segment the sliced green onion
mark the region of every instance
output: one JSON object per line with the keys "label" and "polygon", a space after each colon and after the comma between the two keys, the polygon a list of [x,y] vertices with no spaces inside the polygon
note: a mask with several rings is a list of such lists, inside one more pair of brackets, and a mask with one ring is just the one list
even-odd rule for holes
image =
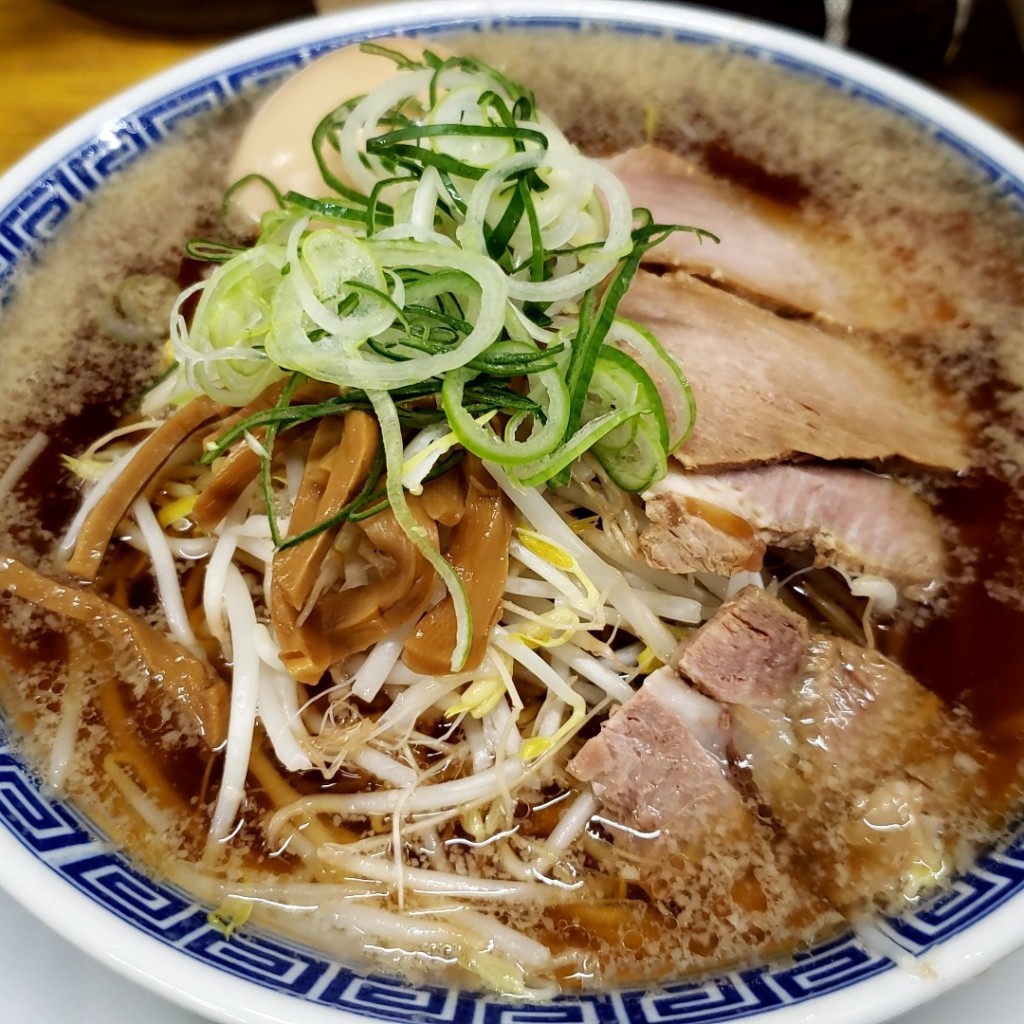
{"label": "sliced green onion", "polygon": [[638,324],[622,318],[615,318],[606,336],[605,344],[631,355],[648,373],[660,396],[662,408],[667,421],[668,434],[667,449],[670,453],[675,450],[686,440],[693,428],[696,418],[696,402],[691,388],[678,361],[665,350],[650,331]]}
{"label": "sliced green onion", "polygon": [[[363,344],[371,334],[379,333],[393,321],[393,311],[380,302],[370,312],[387,310],[387,316],[367,316],[366,323],[346,322],[339,333],[330,333],[314,342],[310,340],[302,326],[312,320],[322,302],[314,295],[305,295],[295,288],[281,288],[276,297],[272,325],[266,341],[268,355],[282,366],[302,372],[313,378],[367,390],[387,390],[412,384],[459,367],[479,355],[501,335],[507,290],[504,274],[488,259],[453,247],[411,242],[374,241],[372,250],[367,241],[367,257],[383,268],[413,267],[430,271],[461,270],[468,289],[462,297],[467,319],[474,323],[473,330],[447,351],[403,362],[386,361],[365,350]],[[319,325],[330,331],[326,316]],[[336,269],[330,266],[323,268],[337,274]]]}
{"label": "sliced green onion", "polygon": [[[261,485],[271,539],[276,548],[280,543],[273,490],[272,471],[273,452],[280,420],[268,422],[262,444],[263,451],[260,456],[261,470]],[[303,378],[298,374],[293,374],[284,387],[275,405],[276,409],[280,410],[289,406],[295,390]]]}
{"label": "sliced green onion", "polygon": [[186,243],[185,250],[187,256],[198,261],[220,263],[226,262],[246,250],[243,246],[208,239],[196,238]]}
{"label": "sliced green onion", "polygon": [[[288,191],[282,199],[285,204],[315,215],[318,219],[343,224],[357,224],[365,227],[370,221],[370,212],[365,206],[349,205],[326,199],[313,198],[294,191]],[[374,215],[387,223],[391,223],[392,214],[374,209]]]}
{"label": "sliced green onion", "polygon": [[566,442],[535,463],[509,469],[509,475],[519,486],[530,487],[542,486],[555,477],[609,433],[630,421],[637,414],[627,408],[610,411],[586,423]]}
{"label": "sliced green onion", "polygon": [[[264,347],[272,322],[271,308],[274,296],[282,281],[281,272],[286,263],[286,253],[282,246],[263,244],[244,251],[217,267],[209,279],[193,287],[202,293],[188,330],[179,312],[172,320],[172,343],[181,372],[188,387],[227,404],[244,405],[284,374],[279,363],[267,354]],[[179,299],[179,305],[193,290],[186,290]]]}
{"label": "sliced green onion", "polygon": [[257,183],[267,189],[271,194],[277,207],[283,206],[283,199],[280,191],[271,179],[261,174],[254,173],[245,175],[234,182],[225,190],[221,202],[221,218],[226,218],[230,207],[230,201],[236,193],[250,184]]}
{"label": "sliced green onion", "polygon": [[560,372],[553,368],[531,374],[529,398],[539,406],[539,412],[531,417],[532,425],[526,437],[518,437],[513,430],[505,430],[504,437],[477,421],[464,407],[465,385],[475,377],[474,371],[466,369],[451,371],[446,375],[441,394],[443,407],[453,430],[464,447],[481,457],[509,466],[533,462],[549,454],[562,441],[568,416],[568,393]]}
{"label": "sliced green onion", "polygon": [[667,422],[659,394],[648,374],[634,359],[617,349],[606,347],[600,353],[585,404],[583,417],[586,422],[617,410],[631,413],[631,418],[618,428],[607,432],[593,444],[592,451],[614,482],[626,492],[641,492],[667,472],[668,436]]}

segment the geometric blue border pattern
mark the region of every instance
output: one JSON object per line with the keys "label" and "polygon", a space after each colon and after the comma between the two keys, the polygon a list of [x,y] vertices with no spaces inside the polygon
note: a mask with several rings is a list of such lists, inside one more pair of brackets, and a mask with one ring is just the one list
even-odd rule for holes
{"label": "geometric blue border pattern", "polygon": [[[109,846],[102,835],[70,805],[43,792],[36,777],[11,750],[0,721],[0,824],[41,862],[109,912],[170,947],[229,974],[294,997],[384,1021],[450,1024],[722,1024],[840,990],[894,968],[892,961],[866,948],[850,933],[786,960],[699,980],[666,985],[655,991],[628,991],[560,998],[548,1004],[529,1005],[360,974],[320,953],[249,927],[227,940],[207,922],[207,909],[176,887],[153,880]],[[302,66],[321,53],[362,38],[350,32],[238,65],[166,96],[117,122],[55,163],[34,185],[0,209],[0,300],[8,294],[17,264],[31,261],[71,213],[115,173],[188,120],[258,85],[269,83]],[[986,855],[948,890],[905,916],[880,922],[883,935],[911,956],[920,956],[954,936],[1024,889],[1024,832]],[[859,84],[780,54],[750,46],[738,48],[919,121],[919,116]],[[1011,178],[963,141],[931,127],[936,139],[964,155],[1003,194],[1024,209],[1024,182]],[[587,29],[592,22],[571,18],[530,16],[491,20],[489,27]],[[469,19],[436,23],[428,20],[402,29],[410,35],[479,28],[479,22]],[[601,27],[625,33],[662,33],[662,29],[609,19]],[[680,41],[706,45],[718,39],[683,29],[674,33]]]}
{"label": "geometric blue border pattern", "polygon": [[[250,927],[227,939],[207,922],[208,909],[177,887],[153,879],[111,846],[73,806],[42,792],[37,777],[13,753],[0,722],[0,823],[42,862],[81,893],[142,932],[195,959],[266,988],[324,1006],[340,1008],[383,1021],[430,1024],[722,1024],[838,991],[894,968],[891,960],[865,948],[853,934],[839,936],[784,961],[731,972],[712,978],[666,985],[654,991],[633,991],[562,997],[546,1004],[503,1003],[499,999],[428,986],[415,987],[393,979],[358,973],[314,950]],[[1024,835],[982,858],[977,867],[932,901],[903,918],[882,921],[882,931],[904,951],[917,957],[954,935],[1024,889]]]}

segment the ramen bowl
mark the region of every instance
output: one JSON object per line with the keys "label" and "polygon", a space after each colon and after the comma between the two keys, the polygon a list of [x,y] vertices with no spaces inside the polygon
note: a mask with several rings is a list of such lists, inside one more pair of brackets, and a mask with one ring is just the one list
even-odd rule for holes
{"label": "ramen bowl", "polygon": [[[532,1003],[369,973],[292,940],[247,925],[229,936],[209,918],[211,908],[138,867],[73,805],[52,794],[22,759],[9,723],[0,723],[0,883],[51,927],[98,959],[197,1013],[222,1021],[321,1024],[362,1018],[400,1022],[566,1021],[611,1024],[714,1024],[736,1020],[844,1024],[868,1024],[892,1017],[964,982],[1024,942],[1024,826],[1010,831],[940,892],[897,917],[878,918],[867,937],[849,931],[778,960],[652,986],[561,996],[550,1002]],[[131,90],[74,123],[19,163],[0,182],[0,286],[6,292],[91,196],[110,187],[118,171],[189,123],[258,85],[272,83],[332,48],[392,35],[422,36],[479,30],[586,33],[596,27],[625,37],[666,36],[681,43],[733,49],[913,121],[966,163],[1010,204],[1024,205],[1024,153],[1009,140],[937,95],[877,65],[775,28],[670,4],[579,2],[496,2],[454,0],[359,9],[276,28],[212,51]]]}

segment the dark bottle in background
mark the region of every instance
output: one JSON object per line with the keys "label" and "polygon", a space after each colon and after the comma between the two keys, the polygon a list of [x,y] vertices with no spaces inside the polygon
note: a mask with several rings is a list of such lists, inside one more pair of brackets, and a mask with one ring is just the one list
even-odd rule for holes
{"label": "dark bottle in background", "polygon": [[132,27],[181,34],[223,33],[240,32],[306,16],[316,13],[314,0],[159,0],[62,0],[69,6],[108,21]]}

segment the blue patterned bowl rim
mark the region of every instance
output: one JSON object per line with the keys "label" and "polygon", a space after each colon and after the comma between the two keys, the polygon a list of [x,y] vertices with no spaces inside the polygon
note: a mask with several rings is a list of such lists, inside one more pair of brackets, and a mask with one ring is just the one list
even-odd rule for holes
{"label": "blue patterned bowl rim", "polygon": [[[110,967],[199,1014],[228,1023],[355,1024],[361,1019],[428,1024],[757,1024],[875,1024],[913,1007],[980,972],[1024,942],[1024,825],[1009,834],[946,891],[902,917],[883,920],[871,948],[849,933],[786,960],[646,990],[622,990],[533,1005],[360,974],[312,949],[251,928],[227,940],[207,922],[207,910],[182,891],[144,875],[72,806],[48,793],[17,755],[0,720],[0,884],[51,927]],[[696,45],[722,43],[908,117],[959,154],[1012,203],[1024,210],[1024,152],[1008,138],[937,94],[879,65],[778,28],[682,5],[600,0],[428,0],[358,9],[266,30],[201,55],[116,97],[59,132],[0,178],[0,299],[7,297],[18,267],[34,260],[71,214],[123,166],[160,142],[180,124],[222,104],[257,83],[271,82],[330,49],[375,36],[492,28],[588,30],[596,25],[625,34],[662,35]]]}

